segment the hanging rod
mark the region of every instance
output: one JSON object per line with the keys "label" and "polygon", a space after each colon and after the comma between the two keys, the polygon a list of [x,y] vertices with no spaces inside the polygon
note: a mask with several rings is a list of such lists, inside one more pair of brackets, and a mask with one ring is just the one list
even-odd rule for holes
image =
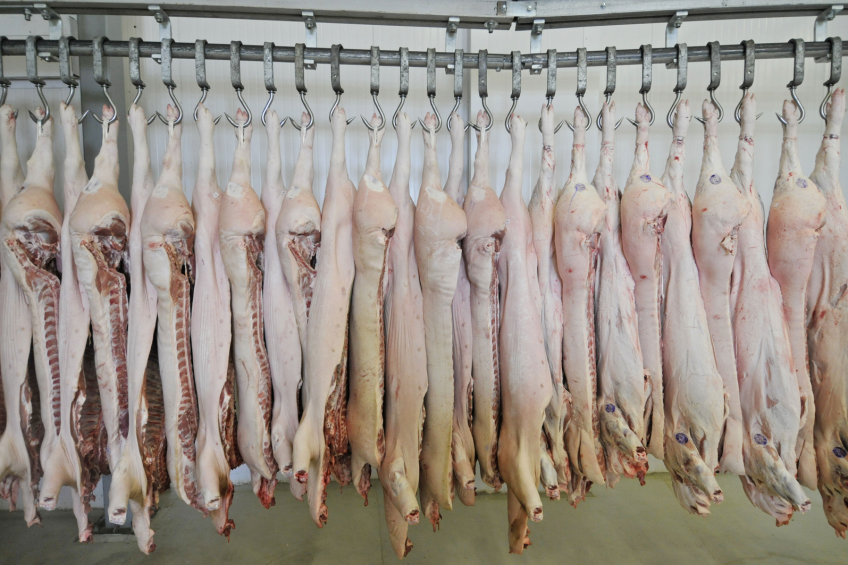
{"label": "hanging rod", "polygon": [[[756,59],[770,59],[793,58],[795,54],[794,43],[756,43],[754,55]],[[341,49],[340,64],[366,66],[371,64],[371,49]],[[128,41],[103,41],[103,54],[108,57],[129,57]],[[25,56],[26,41],[5,39],[0,44],[0,54],[7,56]],[[641,49],[628,49],[615,52],[617,65],[638,65],[642,63]],[[230,44],[213,44],[209,43],[205,52],[207,60],[230,60],[231,55]],[[744,53],[742,44],[727,44],[720,47],[721,61],[744,60]],[[830,42],[805,42],[807,58],[827,57],[831,51]],[[178,43],[174,42],[171,55],[175,59],[195,59],[195,43]],[[241,61],[263,61],[263,45],[241,45],[240,55]],[[524,70],[536,65],[546,68],[548,64],[547,53],[521,54],[521,62]],[[70,39],[69,43],[71,56],[92,56],[92,41]],[[652,64],[673,63],[677,52],[676,48],[653,48]],[[511,54],[489,54],[487,58],[488,67],[496,69],[512,69]],[[706,62],[710,60],[710,50],[708,46],[688,46],[688,62]],[[320,48],[305,48],[305,58],[314,60],[318,64],[330,64],[330,49]],[[275,62],[293,63],[295,59],[295,48],[275,46],[271,55]],[[398,51],[381,50],[379,54],[379,64],[386,66],[400,66],[400,56]],[[556,64],[557,68],[578,66],[576,52],[557,52]],[[140,42],[139,47],[139,56],[149,58],[160,54],[161,42]],[[58,41],[41,39],[35,44],[39,54],[46,53],[58,56],[59,50]],[[586,58],[587,66],[605,66],[607,61],[606,51],[587,51]],[[409,65],[413,67],[427,67],[427,51],[415,52],[409,51]],[[455,63],[455,53],[437,52],[435,59],[436,67],[444,68]],[[462,66],[469,68],[478,68],[478,53],[464,53]],[[843,53],[848,54],[848,50],[843,49]]]}

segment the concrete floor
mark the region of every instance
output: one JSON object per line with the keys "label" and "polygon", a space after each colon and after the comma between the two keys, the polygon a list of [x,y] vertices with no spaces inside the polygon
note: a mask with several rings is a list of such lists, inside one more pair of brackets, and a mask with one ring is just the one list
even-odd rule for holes
{"label": "concrete floor", "polygon": [[[545,501],[545,519],[531,527],[533,545],[524,552],[523,561],[535,563],[717,564],[845,564],[848,560],[848,542],[837,538],[823,516],[818,493],[809,493],[814,503],[812,512],[795,518],[789,526],[777,529],[772,519],[750,505],[735,477],[719,476],[726,498],[707,519],[691,516],[678,506],[666,473],[649,474],[646,486],[640,488],[636,480],[623,480],[613,491],[600,487],[576,511],[564,502]],[[347,564],[396,563],[384,521],[382,488],[374,483],[367,508],[352,487],[341,493],[334,482],[328,496],[329,522],[322,531],[312,525],[306,504],[293,500],[285,484],[277,486],[277,505],[266,512],[246,485],[237,487],[230,515],[237,524],[229,542],[216,534],[211,524],[169,492],[163,494],[160,511],[153,520],[157,550],[148,558],[139,552],[134,541],[81,545],[75,542],[76,526],[71,511],[42,512],[44,527],[27,529],[20,512],[0,514],[0,564],[79,564],[240,563]],[[444,513],[440,532],[433,533],[428,523],[413,527],[409,534],[415,546],[405,563],[515,563],[523,558],[507,554],[506,496],[485,494],[478,496],[476,507],[464,507],[457,501],[454,511]],[[100,518],[102,510],[94,509],[92,519]]]}

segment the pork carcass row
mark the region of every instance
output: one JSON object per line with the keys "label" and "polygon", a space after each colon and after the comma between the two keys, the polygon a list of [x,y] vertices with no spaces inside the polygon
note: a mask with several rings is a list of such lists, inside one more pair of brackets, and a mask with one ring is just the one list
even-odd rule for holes
{"label": "pork carcass row", "polygon": [[[472,349],[473,340],[471,310],[471,287],[466,268],[465,258],[461,256],[457,284],[452,305],[454,386],[454,416],[452,424],[452,454],[454,478],[454,492],[463,504],[467,506],[474,505],[476,497],[475,480],[476,455],[472,431],[473,413]],[[464,163],[464,144],[466,124],[457,113],[453,112],[450,117],[451,149],[448,176],[445,183],[444,190],[460,207],[464,207],[465,195],[462,186]],[[417,266],[415,272],[417,278]]]}
{"label": "pork carcass row", "polygon": [[332,117],[333,141],[328,178],[321,220],[321,235],[322,249],[317,266],[309,315],[303,386],[303,412],[293,446],[293,462],[294,480],[307,485],[311,518],[319,528],[327,522],[326,490],[332,473],[342,485],[350,483],[350,461],[346,425],[348,314],[355,269],[353,257],[352,234],[353,206],[356,190],[347,173],[345,151],[346,116],[343,108],[338,107]]}
{"label": "pork carcass row", "polygon": [[553,105],[544,105],[541,111],[543,144],[540,173],[528,207],[533,228],[534,246],[537,258],[538,272],[537,276],[540,288],[542,330],[553,389],[550,405],[546,409],[543,438],[544,448],[542,455],[542,483],[550,499],[559,499],[561,489],[567,493],[570,487],[571,473],[565,437],[570,414],[572,400],[564,382],[562,348],[563,344],[562,283],[557,269],[554,240],[554,218],[558,195],[554,180],[555,164],[556,160]]}
{"label": "pork carcass row", "polygon": [[[64,177],[64,215],[61,229],[60,246],[62,269],[61,289],[59,299],[58,342],[60,385],[60,421],[57,442],[44,463],[44,477],[39,504],[43,509],[54,510],[62,486],[70,486],[74,512],[77,519],[80,542],[91,541],[91,527],[87,516],[95,487],[101,474],[109,472],[105,446],[106,438],[95,371],[93,371],[93,348],[87,344],[90,333],[90,317],[87,299],[77,277],[70,234],[70,219],[76,203],[88,181],[80,145],[78,120],[74,108],[63,103],[58,107],[63,127],[65,146]],[[104,132],[105,142],[101,150],[105,156],[115,151],[115,139]]]}
{"label": "pork carcass row", "polygon": [[146,276],[155,288],[157,299],[157,316],[156,337],[165,416],[165,431],[167,442],[167,464],[171,485],[182,500],[205,514],[205,506],[197,483],[196,464],[197,407],[191,361],[190,336],[190,289],[194,265],[195,221],[183,191],[182,182],[181,123],[175,123],[178,113],[169,105],[167,115],[169,139],[162,165],[162,172],[144,207],[141,228],[143,240],[143,260]]}
{"label": "pork carcass row", "polygon": [[558,198],[555,216],[555,239],[557,267],[562,282],[563,324],[563,366],[569,391],[573,402],[571,419],[566,431],[566,444],[572,471],[571,487],[569,491],[570,502],[575,505],[583,499],[593,483],[604,484],[605,464],[603,450],[600,441],[599,417],[597,409],[596,357],[594,311],[595,279],[599,239],[606,209],[605,205],[588,179],[585,161],[585,128],[589,120],[579,107],[575,109],[574,134],[570,175]]}
{"label": "pork carcass row", "polygon": [[233,349],[237,387],[238,409],[237,441],[240,454],[250,469],[254,492],[266,508],[274,505],[277,465],[273,456],[271,436],[272,399],[271,378],[264,338],[262,287],[263,283],[262,263],[264,238],[266,230],[264,209],[250,182],[250,145],[253,129],[247,122],[247,114],[239,109],[235,118],[239,125],[236,129],[237,143],[231,175],[220,206],[219,235],[222,259],[230,282],[233,331]]}
{"label": "pork carcass row", "polygon": [[349,394],[347,412],[347,426],[352,458],[352,480],[360,495],[367,501],[372,467],[378,469],[385,453],[385,434],[383,416],[385,353],[385,342],[383,308],[385,293],[388,247],[397,222],[398,210],[393,198],[383,181],[380,169],[380,151],[384,129],[377,127],[382,119],[375,114],[371,122],[367,163],[354,200],[353,221],[353,255],[356,275],[354,280],[350,312],[349,371]]}
{"label": "pork carcass row", "polygon": [[[826,216],[826,200],[813,181],[803,175],[798,156],[797,133],[799,110],[793,101],[783,101],[784,137],[781,153],[779,171],[770,208],[767,226],[768,263],[772,274],[779,284],[783,299],[783,308],[788,327],[793,363],[801,398],[800,417],[800,428],[794,448],[798,479],[801,484],[810,489],[816,488],[817,476],[814,437],[815,407],[808,366],[806,315],[806,291],[814,259],[816,244]],[[782,423],[789,426],[796,426],[795,416],[788,416],[796,407],[797,399],[784,408],[787,412]],[[793,446],[783,443],[782,448],[791,451]],[[782,457],[788,461],[788,454]]]}
{"label": "pork carcass row", "polygon": [[[292,445],[298,425],[299,396],[302,382],[303,360],[306,353],[307,317],[312,297],[312,287],[315,276],[315,258],[320,242],[321,213],[312,191],[313,177],[313,146],[315,127],[305,128],[311,118],[306,112],[301,115],[300,149],[291,183],[282,197],[276,222],[276,244],[284,280],[284,290],[274,306],[274,312],[282,321],[289,320],[282,329],[284,363],[280,369],[275,354],[270,358],[275,397],[272,421],[272,435],[275,457],[284,476],[292,478]],[[290,490],[301,500],[307,486],[295,480],[289,480]],[[271,252],[266,248],[266,258]]]}
{"label": "pork carcass row", "polygon": [[142,108],[134,104],[129,109],[128,120],[133,137],[134,159],[131,198],[132,216],[128,239],[131,292],[128,309],[127,371],[128,379],[128,408],[131,431],[117,467],[113,471],[109,499],[108,517],[111,523],[121,525],[125,523],[128,503],[132,513],[132,526],[139,549],[147,555],[155,549],[150,521],[152,508],[158,500],[159,492],[168,488],[170,481],[167,466],[165,427],[165,412],[157,352],[154,341],[157,317],[158,297],[156,288],[146,274],[147,267],[143,259],[145,243],[142,232],[146,206],[155,188],[147,139],[147,119]]}
{"label": "pork carcass row", "polygon": [[740,225],[751,210],[751,203],[728,175],[722,163],[718,140],[718,111],[710,101],[703,101],[704,125],[704,153],[692,209],[692,245],[699,276],[700,289],[706,312],[717,365],[722,377],[728,400],[729,411],[720,445],[720,470],[738,475],[746,474],[742,458],[743,430],[733,333],[731,325],[730,299],[731,277],[737,252],[737,235]]}
{"label": "pork carcass row", "polygon": [[619,190],[613,175],[615,116],[615,105],[604,104],[602,110],[603,126],[600,160],[593,182],[607,207],[600,235],[595,313],[596,321],[598,372],[598,410],[600,418],[600,434],[606,461],[606,480],[608,486],[615,486],[621,474],[629,478],[637,477],[642,485],[648,469],[646,442],[652,415],[651,380],[644,369],[638,331],[634,281],[622,250],[619,205]]}
{"label": "pork carcass row", "polygon": [[[117,132],[120,121],[115,121],[104,130],[103,143],[99,157],[101,167],[82,191],[70,217],[70,231],[74,262],[81,285],[88,299],[101,406],[108,440],[108,457],[110,469],[114,471],[127,440],[129,430],[127,368],[127,316],[128,300],[126,272],[128,259],[127,245],[130,217],[126,203],[118,190],[119,163],[117,153]],[[111,109],[104,109],[104,118],[112,118]]]}
{"label": "pork carcass row", "polygon": [[473,416],[472,432],[482,480],[497,490],[503,483],[497,468],[497,447],[500,416],[500,361],[498,340],[500,319],[498,295],[498,273],[497,266],[501,242],[506,228],[506,218],[502,204],[490,186],[489,173],[489,133],[485,128],[489,116],[480,110],[477,117],[478,145],[475,157],[474,172],[463,206],[467,220],[468,232],[462,243],[463,253],[470,289],[472,340]]}
{"label": "pork carcass row", "polygon": [[[30,348],[38,329],[34,328],[27,302],[29,297],[18,281],[27,263],[35,261],[39,268],[47,265],[47,260],[57,253],[60,216],[52,195],[52,141],[53,119],[38,125],[36,147],[28,165],[29,176],[25,179],[20,164],[15,137],[16,115],[8,105],[0,107],[0,134],[0,194],[2,198],[2,219],[0,229],[2,277],[0,281],[0,316],[5,320],[0,348],[0,372],[2,376],[7,424],[0,442],[0,496],[10,500],[10,510],[15,510],[19,494],[28,526],[42,523],[36,508],[42,471],[40,448],[45,435],[44,424],[50,428],[51,442],[57,437],[51,401],[40,407],[39,388]],[[28,189],[30,179],[33,183],[32,190]],[[45,184],[51,186],[49,196]],[[52,384],[44,392],[52,392]],[[44,117],[43,110],[39,110],[39,117]]]}
{"label": "pork carcass row", "polygon": [[662,288],[663,268],[662,240],[668,214],[672,204],[672,196],[666,188],[650,174],[650,157],[648,147],[651,114],[642,104],[637,104],[635,115],[637,131],[634,160],[621,197],[620,212],[622,239],[622,249],[634,282],[635,297],[639,337],[643,366],[650,383],[651,395],[651,412],[647,447],[650,454],[660,459],[664,457],[663,443],[665,418],[663,400],[663,388],[661,326],[663,299]]}
{"label": "pork carcass row", "polygon": [[[385,455],[378,471],[384,495],[385,514],[392,546],[398,557],[403,557],[411,551],[412,545],[407,536],[408,526],[419,523],[420,509],[416,496],[419,482],[419,455],[424,417],[424,400],[428,385],[423,304],[413,239],[414,204],[409,193],[411,122],[407,113],[400,113],[397,118],[398,152],[389,188],[398,209],[398,216],[394,233],[389,243],[386,272],[385,315],[386,338]],[[464,127],[460,120],[458,130]]]}
{"label": "pork carcass row", "polygon": [[768,269],[763,231],[764,213],[756,188],[753,183],[754,127],[756,119],[756,108],[753,94],[746,94],[741,107],[741,131],[735,163],[731,171],[733,182],[749,204],[750,211],[738,229],[738,249],[733,277],[734,334],[742,420],[742,452],[746,473],[741,479],[746,494],[755,505],[776,518],[778,525],[787,524],[795,508],[806,512],[811,503],[795,478],[795,442],[798,434],[800,409],[798,386],[794,373],[789,335],[784,317],[780,288]]}
{"label": "pork carcass row", "polygon": [[422,182],[414,217],[414,242],[416,259],[422,289],[428,380],[428,387],[425,399],[425,415],[421,455],[421,504],[435,531],[441,518],[440,508],[452,509],[451,487],[452,483],[452,460],[451,451],[454,402],[452,327],[452,302],[457,286],[461,252],[459,241],[465,236],[467,227],[465,212],[441,188],[436,151],[436,117],[427,112],[423,129],[425,148]]}
{"label": "pork carcass row", "polygon": [[728,401],[716,363],[703,301],[700,293],[698,273],[691,245],[692,214],[691,205],[683,184],[685,152],[685,137],[690,118],[689,101],[684,99],[677,106],[673,130],[673,139],[662,182],[670,191],[673,201],[668,213],[661,243],[662,252],[664,309],[662,319],[662,349],[665,414],[665,429],[664,462],[671,475],[673,488],[680,504],[692,514],[708,515],[711,502],[723,502],[723,493],[714,476],[718,466],[718,449],[728,409]]}
{"label": "pork carcass row", "polygon": [[509,116],[512,150],[501,199],[508,226],[502,241],[501,254],[497,265],[502,319],[498,338],[501,358],[501,423],[498,441],[498,468],[507,487],[509,538],[510,552],[520,554],[530,545],[527,519],[537,522],[542,521],[543,513],[538,487],[540,481],[542,454],[540,438],[546,410],[550,403],[553,388],[543,337],[541,315],[541,301],[532,223],[522,193],[524,143],[526,124],[516,113]]}
{"label": "pork carcass row", "polygon": [[811,381],[816,403],[815,446],[819,479],[818,485],[826,517],[837,534],[844,538],[848,529],[848,394],[848,359],[845,354],[845,345],[848,340],[848,210],[839,180],[840,168],[840,132],[845,110],[845,89],[834,89],[827,111],[827,122],[822,143],[816,158],[815,167],[810,177],[825,198],[826,218],[818,239],[811,276],[807,290],[808,335]]}
{"label": "pork carcass row", "polygon": [[[230,288],[222,257],[219,239],[219,215],[224,194],[219,186],[215,170],[214,137],[215,121],[209,109],[199,105],[197,125],[200,135],[200,151],[197,179],[192,195],[192,209],[196,225],[194,244],[196,279],[193,295],[191,323],[191,340],[198,408],[197,454],[196,475],[204,507],[208,511],[219,534],[229,536],[230,529],[236,527],[227,515],[234,493],[229,471],[240,463],[235,437],[235,369],[231,359],[232,322],[230,306]],[[269,150],[268,171],[274,171],[274,151]],[[274,140],[269,132],[269,149]],[[278,146],[275,153],[279,157]]]}

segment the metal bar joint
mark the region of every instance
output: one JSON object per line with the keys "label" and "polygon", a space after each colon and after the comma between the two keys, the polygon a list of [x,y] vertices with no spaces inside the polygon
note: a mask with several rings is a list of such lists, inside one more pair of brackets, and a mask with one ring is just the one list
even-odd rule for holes
{"label": "metal bar joint", "polygon": [[[304,43],[306,48],[317,48],[317,22],[316,22],[313,11],[303,11],[302,14],[305,26],[305,41]],[[316,68],[316,62],[312,59],[304,59],[304,69],[315,70]]]}
{"label": "metal bar joint", "polygon": [[[531,30],[530,53],[542,53],[542,35],[545,24],[545,19],[534,19]],[[530,67],[530,74],[540,74],[543,66],[542,64],[532,64]]]}
{"label": "metal bar joint", "polygon": [[[460,21],[459,17],[452,16],[448,18],[448,23],[446,28],[445,43],[445,52],[450,53],[456,51],[456,42],[458,27]],[[454,74],[454,64],[448,64],[445,70],[446,74]]]}

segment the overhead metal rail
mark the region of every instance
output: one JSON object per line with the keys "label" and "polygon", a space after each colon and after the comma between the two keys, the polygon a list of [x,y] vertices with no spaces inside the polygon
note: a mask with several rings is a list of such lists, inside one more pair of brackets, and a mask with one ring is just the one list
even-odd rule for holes
{"label": "overhead metal rail", "polygon": [[[795,58],[795,45],[790,41],[785,43],[770,43],[756,44],[754,51],[755,60]],[[371,49],[340,49],[339,64],[369,66],[372,62]],[[130,57],[129,42],[104,40],[102,44],[103,55],[107,57]],[[1,39],[0,52],[3,56],[26,56],[26,40]],[[805,58],[826,58],[830,55],[832,47],[829,41],[805,43]],[[209,44],[205,48],[205,59],[210,60],[231,60],[231,44]],[[618,65],[642,65],[642,49],[616,50],[615,60]],[[745,51],[742,44],[720,45],[720,61],[745,60]],[[241,61],[264,61],[264,45],[240,45],[239,52]],[[70,56],[92,56],[94,50],[92,41],[68,39]],[[171,58],[176,59],[195,59],[196,43],[174,43],[171,48]],[[513,69],[512,54],[497,54],[489,53],[486,58],[489,69]],[[520,59],[523,69],[529,70],[534,66],[548,67],[548,55],[544,53],[521,54]],[[676,47],[652,49],[652,64],[674,63],[677,53]],[[317,64],[331,64],[331,49],[319,48],[306,48],[303,55]],[[275,62],[295,63],[295,47],[273,46],[271,59]],[[157,42],[138,42],[138,55],[143,58],[155,58],[161,56],[162,43]],[[710,46],[688,46],[688,62],[707,62],[711,60]],[[578,52],[556,52],[556,68],[578,67]],[[386,66],[401,66],[401,52],[380,49],[379,64]],[[59,41],[38,38],[36,45],[37,52],[59,56]],[[586,51],[586,66],[607,66],[607,51]],[[408,51],[408,63],[410,67],[427,67],[427,51]],[[435,67],[445,68],[455,63],[455,52],[435,52]],[[463,68],[478,68],[478,53],[463,53],[462,60]]]}

